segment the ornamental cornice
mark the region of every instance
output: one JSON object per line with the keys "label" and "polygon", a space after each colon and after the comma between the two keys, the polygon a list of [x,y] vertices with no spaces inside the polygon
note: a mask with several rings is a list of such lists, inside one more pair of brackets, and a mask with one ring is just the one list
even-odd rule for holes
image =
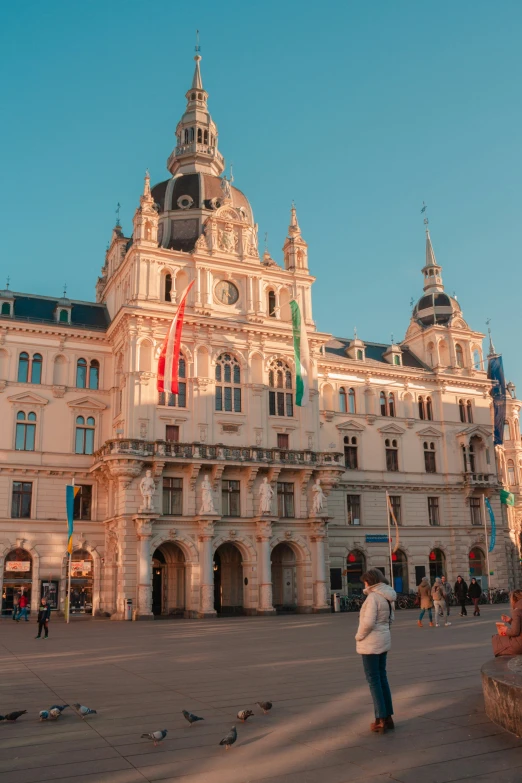
{"label": "ornamental cornice", "polygon": [[79,331],[73,327],[70,331],[65,332],[61,330],[50,328],[52,324],[46,325],[28,322],[27,325],[14,322],[5,328],[5,332],[13,335],[17,333],[24,334],[31,334],[48,335],[54,337],[58,337],[70,340],[75,339],[94,342],[105,343],[110,349],[110,344],[108,341],[108,333],[109,329],[92,331],[86,330]]}

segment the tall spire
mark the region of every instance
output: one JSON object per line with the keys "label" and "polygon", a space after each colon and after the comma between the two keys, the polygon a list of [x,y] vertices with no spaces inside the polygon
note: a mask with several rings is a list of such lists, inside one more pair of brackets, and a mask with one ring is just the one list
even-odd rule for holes
{"label": "tall spire", "polygon": [[489,348],[488,353],[488,357],[496,356],[497,354],[492,339],[492,335],[490,326],[491,320],[489,317],[486,321],[487,327],[488,325]]}
{"label": "tall spire", "polygon": [[301,236],[301,232],[297,217],[295,203],[296,202],[292,201],[291,210],[291,215],[289,227],[289,236],[295,238]]}
{"label": "tall spire", "polygon": [[426,227],[426,256],[425,265],[422,270],[424,277],[424,289],[425,293],[432,293],[443,292],[444,288],[442,280],[442,268],[437,262],[431,240],[428,224],[428,219],[424,218],[424,223]]}
{"label": "tall spire", "polygon": [[285,268],[289,270],[301,270],[308,271],[307,249],[308,247],[302,236],[297,217],[295,204],[292,200],[290,222],[288,230],[288,235],[285,241],[283,248]]}

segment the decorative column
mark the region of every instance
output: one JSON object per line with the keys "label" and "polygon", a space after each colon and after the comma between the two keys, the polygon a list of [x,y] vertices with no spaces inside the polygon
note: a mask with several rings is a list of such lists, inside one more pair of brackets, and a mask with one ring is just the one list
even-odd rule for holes
{"label": "decorative column", "polygon": [[324,520],[313,522],[313,532],[311,539],[313,546],[312,552],[313,576],[313,611],[317,613],[330,611],[330,605],[328,601],[328,586],[326,570],[325,550],[326,524]]}
{"label": "decorative column", "polygon": [[201,278],[201,268],[197,266],[196,271],[196,290],[195,305],[196,307],[201,306],[202,301]]}
{"label": "decorative column", "polygon": [[137,546],[138,580],[137,599],[138,603],[135,614],[135,619],[140,620],[152,620],[154,617],[151,609],[152,601],[152,558],[150,548],[150,544],[152,532],[152,525],[154,520],[153,515],[144,513],[134,517],[138,544]]}
{"label": "decorative column", "polygon": [[217,616],[214,606],[214,577],[213,564],[212,543],[214,535],[214,518],[209,518],[199,517],[199,533],[198,537],[200,570],[200,602],[198,614],[198,618],[208,618]]}
{"label": "decorative column", "polygon": [[257,548],[259,590],[259,600],[257,610],[257,614],[262,615],[271,615],[276,613],[272,603],[272,584],[271,561],[270,541],[272,534],[272,520],[259,520],[256,522],[257,532],[256,536]]}

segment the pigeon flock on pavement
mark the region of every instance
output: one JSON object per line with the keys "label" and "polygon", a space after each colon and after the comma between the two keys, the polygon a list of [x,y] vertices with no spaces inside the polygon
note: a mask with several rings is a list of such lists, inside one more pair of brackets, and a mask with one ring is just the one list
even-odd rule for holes
{"label": "pigeon flock on pavement", "polygon": [[[88,716],[97,714],[96,710],[74,702],[72,705],[52,705],[49,709],[39,711],[39,721],[57,720],[65,709],[71,706],[79,717],[84,719]],[[167,737],[168,729],[163,729],[141,734],[141,738],[151,740],[156,747]],[[224,746],[227,752],[236,741],[238,736],[236,726],[232,726],[229,732],[220,740],[219,745]],[[0,715],[0,722],[4,721],[14,723],[17,719],[26,714],[27,710],[8,712],[6,715]],[[205,719],[183,709],[182,714],[191,727],[195,723]],[[244,723],[255,714],[251,709],[243,709],[237,712],[237,719]],[[256,702],[265,716],[272,708],[273,704],[269,701]]]}

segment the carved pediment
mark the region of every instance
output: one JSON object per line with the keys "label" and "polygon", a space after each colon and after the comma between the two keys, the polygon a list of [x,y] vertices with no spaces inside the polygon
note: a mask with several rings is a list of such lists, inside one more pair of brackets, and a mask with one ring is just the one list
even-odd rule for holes
{"label": "carved pediment", "polygon": [[474,436],[484,439],[491,437],[492,431],[485,427],[478,425],[472,425],[465,428],[458,433],[457,432],[457,437],[465,437],[469,439]]}
{"label": "carved pediment", "polygon": [[216,211],[214,215],[215,219],[222,221],[231,221],[242,222],[242,217],[232,206],[227,205],[220,208]]}
{"label": "carved pediment", "polygon": [[361,432],[365,430],[365,427],[358,422],[354,420],[349,420],[336,425],[336,428],[341,432],[348,431],[352,431]]}
{"label": "carved pediment", "polygon": [[34,405],[38,405],[42,406],[48,404],[48,399],[45,398],[33,392],[22,392],[22,393],[8,397],[8,401],[14,404]]}
{"label": "carved pediment", "polygon": [[389,424],[377,429],[384,435],[403,435],[406,430],[398,425],[396,424]]}
{"label": "carved pediment", "polygon": [[107,405],[91,397],[86,396],[81,398],[67,402],[67,405],[72,408],[80,408],[97,411],[101,411],[106,409]]}
{"label": "carved pediment", "polygon": [[426,438],[441,437],[442,433],[434,427],[429,426],[417,432],[417,435],[422,438]]}

